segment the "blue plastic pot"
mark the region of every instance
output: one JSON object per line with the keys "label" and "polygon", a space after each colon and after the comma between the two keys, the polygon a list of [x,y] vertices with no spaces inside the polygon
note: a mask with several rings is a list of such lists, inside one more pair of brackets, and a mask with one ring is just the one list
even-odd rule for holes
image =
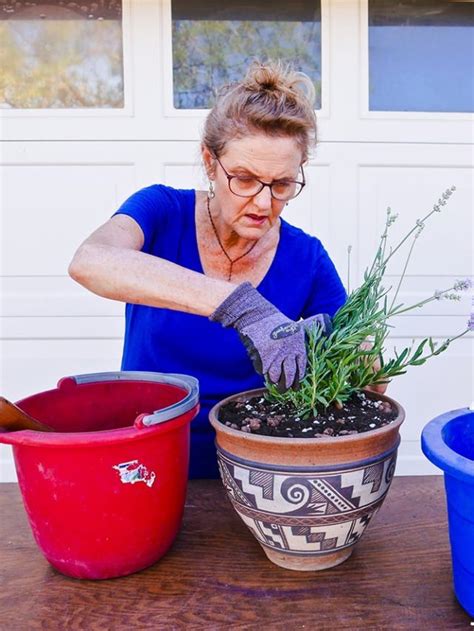
{"label": "blue plastic pot", "polygon": [[445,486],[447,501],[454,584],[454,590],[460,603],[470,615],[474,617],[474,412],[466,408],[454,410],[437,417],[426,425],[422,433],[422,450],[429,460],[444,471]]}

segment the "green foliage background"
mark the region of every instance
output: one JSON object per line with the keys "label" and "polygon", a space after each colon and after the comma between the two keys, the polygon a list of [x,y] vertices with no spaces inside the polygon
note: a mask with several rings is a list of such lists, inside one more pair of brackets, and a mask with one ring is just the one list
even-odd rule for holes
{"label": "green foliage background", "polygon": [[307,73],[313,80],[316,90],[316,109],[321,107],[321,71],[320,67],[321,45],[320,22],[217,20],[178,20],[173,22],[173,56],[174,102],[176,108],[207,108],[211,106],[218,89],[222,85],[241,79],[253,59],[264,61],[268,59],[278,59],[294,65],[295,69]]}
{"label": "green foliage background", "polygon": [[44,20],[0,20],[0,106],[12,108],[69,108],[100,107],[117,108],[123,107],[122,29],[120,20]]}

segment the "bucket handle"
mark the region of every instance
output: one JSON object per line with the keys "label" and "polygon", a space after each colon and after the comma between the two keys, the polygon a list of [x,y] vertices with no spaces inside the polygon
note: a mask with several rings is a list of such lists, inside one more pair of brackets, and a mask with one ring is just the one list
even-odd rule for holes
{"label": "bucket handle", "polygon": [[186,397],[177,403],[156,411],[152,414],[138,417],[134,424],[136,428],[140,429],[144,427],[149,427],[173,419],[186,413],[195,407],[199,405],[199,383],[197,379],[188,375],[176,374],[165,374],[166,380],[162,383],[169,383],[173,385],[183,386],[183,382],[188,391]]}
{"label": "bucket handle", "polygon": [[97,382],[126,380],[129,381],[149,381],[177,386],[187,390],[187,394],[181,401],[147,415],[140,414],[135,421],[134,425],[138,430],[155,425],[175,418],[187,412],[198,405],[199,401],[199,383],[197,379],[188,375],[173,373],[165,373],[134,371],[117,371],[115,372],[109,372],[84,374],[66,377],[60,380],[58,384],[59,388],[66,387],[73,382],[78,385]]}

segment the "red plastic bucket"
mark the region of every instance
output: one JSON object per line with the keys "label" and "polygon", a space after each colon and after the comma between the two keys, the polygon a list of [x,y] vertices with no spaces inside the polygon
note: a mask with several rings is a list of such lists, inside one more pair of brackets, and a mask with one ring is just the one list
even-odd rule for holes
{"label": "red plastic bucket", "polygon": [[47,560],[62,573],[75,578],[102,579],[126,575],[150,566],[165,554],[177,535],[183,514],[188,474],[190,423],[199,410],[198,380],[188,376],[140,372],[115,372],[67,377],[60,380],[56,389],[38,393],[16,403],[20,408],[58,431],[49,433],[25,431],[0,433],[0,442],[12,445],[20,487],[34,537]]}

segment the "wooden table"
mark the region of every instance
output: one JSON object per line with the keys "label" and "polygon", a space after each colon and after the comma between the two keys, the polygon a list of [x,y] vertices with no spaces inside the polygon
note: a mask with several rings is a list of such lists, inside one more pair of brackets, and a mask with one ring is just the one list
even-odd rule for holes
{"label": "wooden table", "polygon": [[132,576],[106,581],[81,581],[68,578],[56,572],[44,559],[33,541],[17,485],[9,484],[0,485],[0,630],[5,631],[40,629],[128,630],[253,629],[277,630],[374,629],[449,630],[470,628],[470,618],[456,602],[451,585],[451,568],[442,477],[396,477],[387,499],[349,560],[334,569],[317,573],[302,573],[282,569],[270,563],[259,546],[234,512],[219,480],[190,481],[183,527],[173,547],[164,558],[153,567]]}

